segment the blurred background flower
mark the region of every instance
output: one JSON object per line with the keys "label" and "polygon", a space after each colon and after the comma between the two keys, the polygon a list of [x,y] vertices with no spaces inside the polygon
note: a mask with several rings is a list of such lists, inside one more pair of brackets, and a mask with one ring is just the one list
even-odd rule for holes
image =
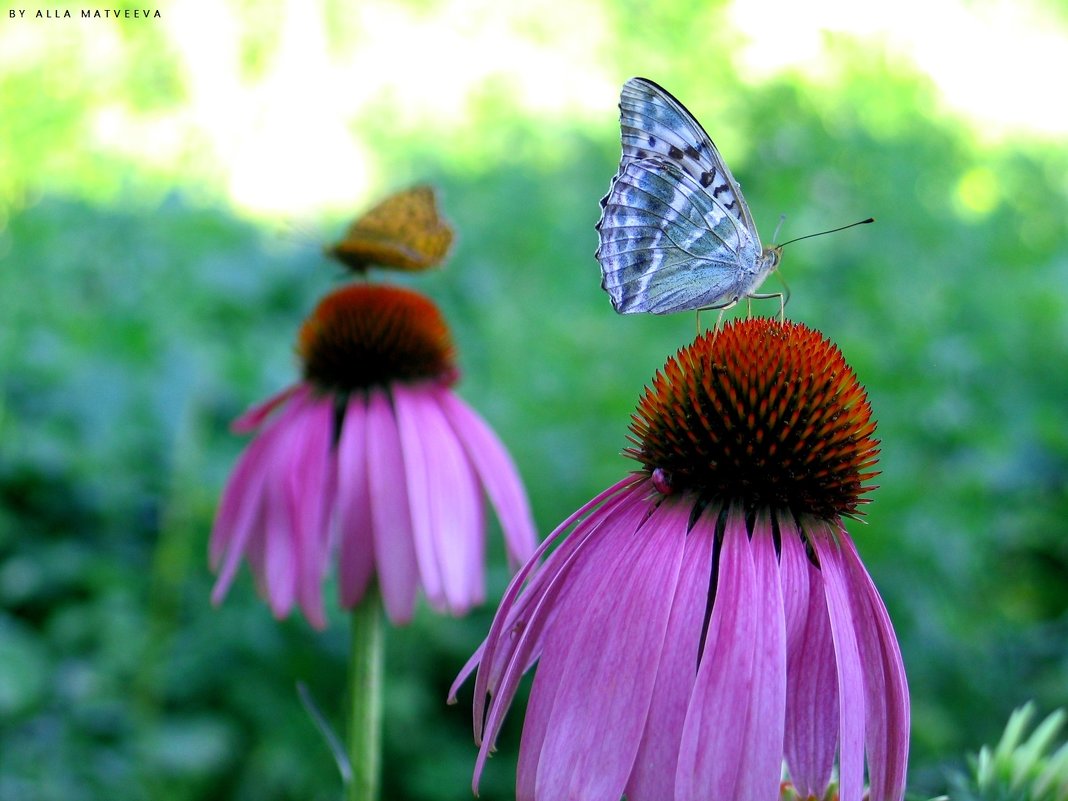
{"label": "blurred background flower", "polygon": [[[301,678],[321,703],[344,685],[347,633],[342,625],[315,634],[299,619],[275,624],[246,580],[215,611],[203,557],[217,500],[243,444],[227,428],[248,402],[292,381],[290,333],[335,282],[319,255],[357,210],[393,188],[432,178],[460,235],[447,269],[418,279],[452,325],[466,397],[511,449],[541,521],[559,521],[626,470],[623,421],[664,354],[693,339],[693,317],[620,319],[599,286],[593,225],[619,158],[618,93],[625,78],[644,74],[678,93],[713,135],[765,233],[785,212],[784,239],[873,214],[878,224],[794,245],[781,270],[794,293],[787,312],[828,334],[865,381],[884,442],[879,490],[864,536],[864,557],[900,635],[914,702],[910,784],[918,794],[943,790],[942,761],[996,739],[1011,710],[1030,699],[1051,710],[1068,695],[1068,536],[1068,370],[1068,105],[1056,102],[1068,52],[1068,18],[1053,0],[915,0],[878,8],[832,0],[807,3],[544,0],[521,4],[450,0],[159,4],[162,20],[80,20],[77,4],[72,21],[0,18],[0,621],[0,793],[21,799],[143,796],[162,799],[337,797],[334,767],[291,688]],[[388,639],[384,790],[391,799],[470,799],[469,710],[440,704],[456,671],[488,630],[492,608],[453,621],[418,603],[411,625]],[[499,595],[509,578],[502,540],[489,520],[487,597]],[[483,774],[483,799],[513,797],[515,764],[498,757]],[[520,718],[506,720],[498,746],[516,752]]]}
{"label": "blurred background flower", "polygon": [[299,338],[304,380],[253,408],[234,423],[237,431],[260,430],[239,460],[229,480],[216,517],[211,544],[212,565],[220,573],[212,598],[220,603],[243,556],[248,559],[259,588],[277,617],[286,617],[295,601],[314,627],[325,627],[321,588],[336,552],[341,607],[358,606],[371,585],[381,592],[386,613],[394,625],[410,622],[420,588],[436,610],[461,616],[485,598],[485,492],[500,517],[510,564],[519,565],[533,554],[537,541],[526,495],[508,452],[481,418],[450,389],[457,376],[449,328],[432,302],[414,291],[386,285],[358,283],[329,293],[304,323]]}

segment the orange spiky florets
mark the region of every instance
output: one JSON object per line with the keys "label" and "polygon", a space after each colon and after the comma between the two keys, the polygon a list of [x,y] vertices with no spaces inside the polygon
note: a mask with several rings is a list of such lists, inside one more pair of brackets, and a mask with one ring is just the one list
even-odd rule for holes
{"label": "orange spiky florets", "polygon": [[658,491],[692,491],[705,500],[733,500],[827,518],[855,514],[859,504],[865,503],[878,453],[875,426],[865,391],[835,345],[815,331],[799,324],[758,318],[729,324],[722,331],[704,333],[665,364],[641,398],[631,426],[635,446],[625,451],[653,474]]}

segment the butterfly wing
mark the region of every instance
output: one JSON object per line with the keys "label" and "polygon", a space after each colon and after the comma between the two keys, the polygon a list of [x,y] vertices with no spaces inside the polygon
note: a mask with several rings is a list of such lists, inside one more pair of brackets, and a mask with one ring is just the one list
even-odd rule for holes
{"label": "butterfly wing", "polygon": [[618,174],[622,174],[631,160],[659,156],[675,162],[707,191],[742,225],[747,229],[754,240],[760,241],[751,213],[738,184],[709,136],[694,116],[674,96],[654,82],[644,78],[632,78],[624,84],[620,96],[622,156]]}
{"label": "butterfly wing", "polygon": [[751,292],[763,277],[760,240],[742,192],[704,129],[679,101],[652,81],[635,77],[624,84],[620,102],[623,153],[618,171],[602,204],[602,216],[597,225],[599,244],[596,255],[602,267],[602,283],[619,313],[643,312],[666,313],[718,305]]}
{"label": "butterfly wing", "polygon": [[614,180],[598,227],[600,240],[597,255],[602,267],[602,284],[618,313],[648,312],[662,314],[726,304],[752,291],[758,279],[759,242],[690,174],[673,161],[657,158],[633,159]]}
{"label": "butterfly wing", "polygon": [[412,271],[424,270],[437,265],[445,258],[453,239],[452,229],[439,213],[435,193],[431,186],[421,185],[393,194],[356,220],[350,227],[342,240],[327,249],[327,253],[356,271],[363,271],[372,265]]}

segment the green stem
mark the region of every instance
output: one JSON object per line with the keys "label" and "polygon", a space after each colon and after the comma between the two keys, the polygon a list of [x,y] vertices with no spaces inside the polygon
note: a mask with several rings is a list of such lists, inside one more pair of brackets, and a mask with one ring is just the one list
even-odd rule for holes
{"label": "green stem", "polygon": [[370,588],[361,603],[352,610],[351,646],[349,680],[349,708],[348,753],[352,771],[352,779],[347,788],[347,801],[377,801],[379,794],[381,751],[382,687],[384,643],[381,599],[376,588]]}

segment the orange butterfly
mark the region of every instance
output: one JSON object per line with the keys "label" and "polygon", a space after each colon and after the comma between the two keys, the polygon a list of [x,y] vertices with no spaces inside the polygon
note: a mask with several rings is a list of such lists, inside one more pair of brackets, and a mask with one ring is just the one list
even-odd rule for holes
{"label": "orange butterfly", "polygon": [[437,266],[445,258],[453,239],[453,230],[439,214],[435,191],[430,185],[420,185],[394,193],[353,222],[342,241],[326,248],[326,253],[357,272],[364,272],[372,265],[409,271],[421,271]]}

